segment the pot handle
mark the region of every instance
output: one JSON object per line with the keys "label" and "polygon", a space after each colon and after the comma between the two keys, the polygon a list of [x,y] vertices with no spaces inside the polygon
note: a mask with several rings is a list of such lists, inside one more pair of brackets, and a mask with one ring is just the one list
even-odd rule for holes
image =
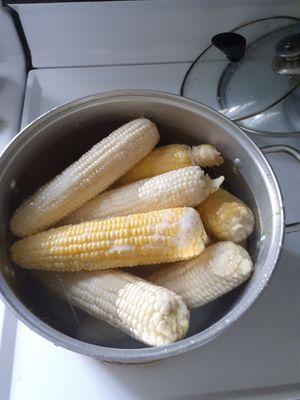
{"label": "pot handle", "polygon": [[[286,145],[271,145],[267,146],[264,146],[259,149],[265,154],[278,153],[282,153],[282,152],[286,153],[294,158],[300,163],[300,152],[296,149],[290,146]],[[295,223],[286,224],[285,227],[285,231],[288,233],[300,231],[300,222],[293,222]]]}

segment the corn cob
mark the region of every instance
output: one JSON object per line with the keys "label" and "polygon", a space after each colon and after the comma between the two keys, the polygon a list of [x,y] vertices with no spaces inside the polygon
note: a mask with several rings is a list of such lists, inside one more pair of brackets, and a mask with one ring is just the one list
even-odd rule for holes
{"label": "corn cob", "polygon": [[246,250],[233,242],[227,241],[225,242],[220,242],[208,247],[197,257],[190,260],[160,266],[148,279],[153,283],[165,287],[181,296],[189,308],[199,307],[219,297],[233,289],[248,279],[253,269],[253,264]]}
{"label": "corn cob", "polygon": [[222,189],[219,189],[208,197],[205,201],[198,206],[197,209],[200,214],[207,233],[213,236],[219,240],[231,240],[238,243],[242,241],[251,234],[254,228],[254,217],[252,211],[239,199],[227,191]]}
{"label": "corn cob", "polygon": [[152,264],[190,258],[195,256],[204,250],[204,244],[206,236],[199,214],[193,208],[176,208],[140,214],[136,214],[103,220],[91,221],[76,225],[70,225],[49,230],[17,241],[11,248],[13,261],[22,267],[30,269],[42,269],[52,271],[72,271],[106,269],[124,266],[132,266],[142,264]]}
{"label": "corn cob", "polygon": [[214,180],[205,175],[199,166],[191,166],[139,181],[126,186],[104,192],[84,205],[73,213],[61,221],[59,225],[74,224],[84,221],[131,214],[176,207],[195,206],[199,204],[203,201],[212,193],[218,189],[224,178],[220,177]]}
{"label": "corn cob", "polygon": [[181,298],[169,290],[154,285],[121,270],[107,270],[107,271],[52,273],[54,272],[34,271],[34,276],[55,293],[73,305],[93,316],[102,319],[137,339],[149,345],[156,346],[169,344],[183,337],[188,329],[189,321],[189,311]]}
{"label": "corn cob", "polygon": [[10,228],[16,236],[26,236],[40,231],[52,225],[65,216],[74,211],[110,185],[129,169],[149,153],[159,140],[159,134],[155,125],[147,119],[140,118],[124,125],[112,133],[93,147],[78,160],[28,198],[15,212],[10,222]]}
{"label": "corn cob", "polygon": [[219,166],[223,164],[224,160],[222,156],[213,145],[209,144],[203,144],[196,146],[192,146],[192,157],[194,162],[198,165],[202,167],[210,167]]}
{"label": "corn cob", "polygon": [[114,187],[122,186],[143,179],[151,177],[171,171],[190,166],[197,165],[203,167],[210,167],[220,165],[224,162],[223,158],[213,145],[205,144],[191,147],[181,144],[173,144],[154,149],[151,153],[120,178],[113,186]]}

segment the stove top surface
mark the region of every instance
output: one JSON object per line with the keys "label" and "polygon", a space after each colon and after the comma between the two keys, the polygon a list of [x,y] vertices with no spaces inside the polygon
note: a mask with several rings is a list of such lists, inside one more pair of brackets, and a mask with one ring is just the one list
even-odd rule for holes
{"label": "stove top surface", "polygon": [[[35,4],[17,6],[32,53],[35,69],[28,73],[24,104],[22,96],[26,80],[23,56],[15,42],[7,14],[0,9],[0,145],[1,150],[17,132],[20,126],[24,127],[38,116],[56,106],[93,93],[117,89],[154,89],[179,94],[181,83],[190,63],[218,29],[228,29],[237,24],[259,17],[297,13],[294,1],[274,2],[270,11],[267,3],[255,2],[239,5],[233,0],[225,5],[217,0],[208,2],[172,0],[172,9],[169,0],[164,1],[164,12],[160,11],[161,3],[155,0],[151,2],[99,2],[95,14],[92,3],[74,3],[54,6]],[[266,291],[250,311],[218,339],[201,348],[173,358],[144,365],[120,365],[105,363],[57,347],[33,332],[6,309],[0,300],[0,399],[6,400],[103,399],[117,398],[121,400],[147,399],[254,400],[300,399],[300,293],[299,289],[300,275],[300,232],[286,235],[283,253],[275,275]],[[269,157],[283,191],[288,222],[299,220],[300,191],[294,189],[300,187],[299,166],[287,156],[276,154]],[[146,20],[151,4],[151,16],[141,29],[148,39],[148,52],[142,39],[128,32],[126,21]],[[251,136],[259,146],[282,142],[300,148],[300,137],[286,139]],[[78,29],[78,9],[85,20],[90,20],[90,12],[94,13],[93,22],[84,32]],[[108,34],[110,13],[117,16],[113,38]],[[70,29],[53,30],[54,21],[64,28],[67,17]],[[42,41],[46,38],[51,41],[46,51]],[[18,51],[5,57],[6,51],[14,48]],[[73,51],[74,39],[79,49]],[[110,65],[88,67],[97,63]],[[159,25],[153,25],[159,14]],[[139,3],[139,11],[131,10]],[[123,44],[131,45],[131,53]],[[11,38],[2,44],[2,37]],[[120,42],[120,35],[128,35]],[[98,24],[102,17],[105,23]],[[100,51],[104,44],[106,51]]]}
{"label": "stove top surface", "polygon": [[[5,369],[11,372],[10,393],[11,399],[29,398],[33,400],[60,398],[67,392],[67,398],[80,399],[84,397],[95,398],[101,393],[102,398],[143,399],[159,398],[164,399],[184,398],[213,399],[279,399],[284,398],[295,399],[300,397],[300,353],[294,350],[300,348],[300,327],[297,316],[300,310],[300,293],[298,289],[300,253],[299,246],[300,234],[294,233],[286,236],[283,254],[275,276],[264,294],[250,311],[223,335],[203,348],[169,359],[145,365],[117,365],[99,362],[55,346],[30,330],[7,311],[4,315],[1,349],[5,356],[5,365],[1,365],[0,371]],[[184,62],[170,65],[161,64],[136,66],[102,67],[34,70],[29,73],[22,119],[23,127],[39,115],[60,104],[101,91],[123,88],[137,88],[158,89],[178,94],[183,76],[189,64]],[[297,171],[297,165],[285,156],[275,155],[270,159],[283,187],[287,209],[287,218],[291,221],[297,218],[300,195],[291,189],[300,185],[300,175]],[[300,139],[289,139],[288,144],[300,147]],[[271,139],[255,139],[259,142],[268,143]]]}

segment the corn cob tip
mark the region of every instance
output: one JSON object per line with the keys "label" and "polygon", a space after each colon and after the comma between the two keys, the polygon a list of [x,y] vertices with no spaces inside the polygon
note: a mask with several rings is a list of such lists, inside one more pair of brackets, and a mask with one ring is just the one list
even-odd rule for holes
{"label": "corn cob tip", "polygon": [[215,179],[211,179],[208,175],[203,175],[202,180],[203,184],[202,193],[202,198],[198,205],[199,208],[204,201],[212,194],[218,191],[218,190],[224,181],[224,176],[221,176]]}
{"label": "corn cob tip", "polygon": [[250,209],[247,208],[242,205],[238,205],[236,208],[235,214],[231,221],[231,228],[232,240],[236,242],[240,242],[248,237],[252,232],[254,228],[254,219],[253,214]]}
{"label": "corn cob tip", "polygon": [[234,273],[238,273],[240,275],[244,277],[249,277],[251,273],[253,268],[253,264],[251,259],[247,251],[239,245],[231,241],[225,241],[223,242],[219,242],[209,247],[211,253],[214,253],[214,263],[212,266],[212,272],[216,275],[222,277],[230,276]]}
{"label": "corn cob tip", "polygon": [[188,242],[192,243],[199,240],[199,236],[195,237],[195,232],[199,232],[201,240],[199,242],[204,244],[208,242],[208,238],[199,214],[194,208],[186,207],[182,214],[179,224],[180,224],[180,243],[184,248]]}
{"label": "corn cob tip", "polygon": [[[144,329],[141,331],[141,326],[132,327],[131,331],[133,335],[140,338],[143,342],[153,346],[160,346],[172,343],[182,338],[187,332],[189,325],[189,311],[182,298],[171,291],[170,290],[152,285],[141,280],[140,282],[129,283],[119,292],[118,297],[119,299],[126,298],[132,298],[136,295],[141,295],[141,289],[152,286],[151,294],[148,292],[147,303],[153,305],[146,310],[145,309],[146,314],[144,317],[147,321],[147,325],[152,329]],[[121,321],[122,319],[122,314],[119,314]],[[117,301],[117,307],[120,305]]]}
{"label": "corn cob tip", "polygon": [[203,167],[209,167],[218,166],[224,163],[224,160],[222,156],[213,145],[209,144],[201,144],[203,145],[193,146],[192,148],[192,152],[194,160],[197,165],[201,165]]}
{"label": "corn cob tip", "polygon": [[224,189],[220,188],[220,189],[211,194],[208,198],[197,207],[197,209],[200,214],[204,224],[205,228],[209,234],[219,240],[230,240],[239,243],[248,237],[252,232],[255,225],[255,221],[253,213],[249,207],[245,205],[242,201]]}
{"label": "corn cob tip", "polygon": [[138,118],[127,123],[130,124],[136,124],[138,128],[141,127],[145,127],[151,129],[151,133],[153,131],[154,136],[156,136],[157,143],[159,141],[160,137],[159,132],[157,128],[156,124],[149,119],[144,117],[139,117],[141,118]]}
{"label": "corn cob tip", "polygon": [[221,176],[217,178],[212,180],[212,184],[214,189],[216,190],[214,191],[218,190],[223,183],[225,179],[224,176]]}

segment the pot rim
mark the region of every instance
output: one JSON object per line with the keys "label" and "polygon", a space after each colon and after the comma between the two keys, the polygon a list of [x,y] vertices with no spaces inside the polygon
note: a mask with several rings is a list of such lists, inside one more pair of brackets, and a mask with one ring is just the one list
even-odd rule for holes
{"label": "pot rim", "polygon": [[[282,250],[284,235],[284,210],[281,192],[277,179],[268,161],[253,141],[232,121],[209,107],[177,95],[159,91],[133,89],[135,90],[121,90],[105,92],[81,98],[54,108],[40,116],[22,129],[5,148],[0,157],[0,171],[4,161],[8,160],[5,170],[10,166],[10,153],[14,151],[18,145],[18,151],[30,137],[35,135],[42,126],[46,127],[51,122],[58,120],[71,112],[87,107],[94,103],[110,103],[125,98],[141,97],[150,100],[158,100],[193,111],[199,114],[199,110],[206,113],[206,117],[219,120],[235,131],[237,140],[244,146],[250,146],[250,150],[256,153],[256,157],[268,172],[268,179],[269,187],[275,197],[278,208],[278,212],[273,216],[276,220],[275,224],[277,228],[274,233],[272,254],[273,264],[266,272],[264,284],[253,288],[234,304],[230,311],[208,328],[194,335],[169,345],[158,347],[151,347],[136,349],[126,349],[106,347],[88,343],[72,338],[49,326],[35,315],[20,301],[9,287],[2,274],[0,274],[0,296],[8,308],[24,323],[31,329],[56,345],[65,347],[66,349],[107,361],[134,363],[148,362],[177,355],[199,347],[216,338],[245,313],[255,302],[266,287],[274,272]],[[0,182],[3,173],[0,172]]]}

